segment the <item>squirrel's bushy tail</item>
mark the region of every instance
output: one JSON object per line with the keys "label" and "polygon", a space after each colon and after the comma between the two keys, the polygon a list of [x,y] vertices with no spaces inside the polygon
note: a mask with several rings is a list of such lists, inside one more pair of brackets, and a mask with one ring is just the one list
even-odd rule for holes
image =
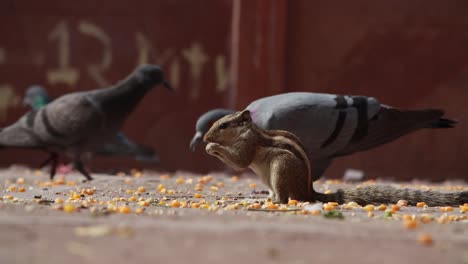
{"label": "squirrel's bushy tail", "polygon": [[398,188],[387,185],[372,185],[346,190],[338,190],[337,192],[329,194],[316,193],[316,200],[323,202],[329,202],[334,201],[341,204],[353,201],[363,206],[369,204],[395,204],[400,200],[407,200],[409,205],[415,205],[419,202],[424,202],[429,206],[458,206],[468,202],[468,191],[446,193],[434,191],[426,191],[404,188]]}

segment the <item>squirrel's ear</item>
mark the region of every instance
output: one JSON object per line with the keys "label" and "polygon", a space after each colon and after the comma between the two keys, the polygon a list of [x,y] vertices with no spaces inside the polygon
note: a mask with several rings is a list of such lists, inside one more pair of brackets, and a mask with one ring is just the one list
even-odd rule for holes
{"label": "squirrel's ear", "polygon": [[241,112],[241,116],[243,121],[246,122],[250,122],[252,121],[251,116],[251,114],[249,110],[245,110]]}

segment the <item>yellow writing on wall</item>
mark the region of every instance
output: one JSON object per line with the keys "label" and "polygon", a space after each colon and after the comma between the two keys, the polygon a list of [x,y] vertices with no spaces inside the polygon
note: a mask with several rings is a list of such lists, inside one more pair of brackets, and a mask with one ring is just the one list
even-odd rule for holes
{"label": "yellow writing on wall", "polygon": [[111,42],[109,36],[105,33],[103,29],[91,23],[86,21],[82,21],[79,25],[79,30],[82,34],[96,39],[103,47],[103,51],[100,62],[95,64],[88,65],[88,72],[93,80],[100,86],[107,86],[108,83],[103,76],[104,71],[109,69],[112,61]]}
{"label": "yellow writing on wall", "polygon": [[70,86],[72,86],[76,84],[78,80],[79,76],[78,70],[70,66],[70,32],[68,27],[66,23],[62,21],[63,22],[59,22],[49,35],[49,40],[57,42],[58,58],[58,67],[47,71],[47,79],[49,83],[53,84],[64,83]]}
{"label": "yellow writing on wall", "polygon": [[203,48],[201,43],[195,42],[189,48],[182,51],[182,55],[188,62],[190,66],[190,73],[193,81],[192,85],[192,89],[190,91],[189,96],[191,99],[195,99],[199,97],[200,83],[200,79],[202,71],[204,66],[208,60],[208,56],[203,52]]}
{"label": "yellow writing on wall", "polygon": [[19,96],[16,95],[12,86],[7,84],[1,85],[0,83],[0,120],[3,121],[6,119],[7,115],[8,108],[18,105],[19,101]]}
{"label": "yellow writing on wall", "polygon": [[218,55],[215,60],[216,88],[217,92],[222,92],[226,90],[228,86],[230,80],[229,77],[229,73],[226,64],[225,56],[223,55]]}
{"label": "yellow writing on wall", "polygon": [[[113,53],[111,35],[102,27],[92,22],[85,20],[78,20],[76,26],[71,24],[67,21],[63,20],[54,25],[46,36],[54,51],[52,61],[54,66],[46,70],[46,80],[50,85],[64,84],[68,87],[75,88],[80,78],[87,75],[98,87],[104,87],[112,84],[105,76],[112,69]],[[219,93],[223,92],[229,87],[230,79],[230,74],[226,56],[222,54],[218,54],[212,58],[205,52],[205,45],[201,42],[195,41],[190,43],[184,48],[179,50],[172,48],[159,49],[143,32],[137,32],[132,36],[135,40],[136,56],[135,61],[136,65],[151,63],[163,65],[168,72],[168,79],[177,90],[180,85],[183,72],[189,74],[184,90],[192,101],[200,97],[202,85],[210,87],[210,83],[202,83],[202,75],[208,71],[214,73],[211,85]],[[72,40],[79,44],[83,38],[93,41],[100,47],[99,53],[93,56],[87,64],[80,70],[73,62],[72,48],[79,49],[76,44],[72,46]],[[40,67],[47,60],[45,54],[40,51],[36,51],[31,58],[31,64]],[[7,59],[7,51],[0,46],[0,65],[5,63]],[[76,37],[72,33],[79,33]],[[81,40],[76,42],[77,37]],[[85,69],[85,74],[81,71]]]}

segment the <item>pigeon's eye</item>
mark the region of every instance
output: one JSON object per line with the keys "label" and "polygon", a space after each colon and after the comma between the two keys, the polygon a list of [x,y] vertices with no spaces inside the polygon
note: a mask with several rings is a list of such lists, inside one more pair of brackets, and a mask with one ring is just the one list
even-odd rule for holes
{"label": "pigeon's eye", "polygon": [[219,125],[219,129],[226,129],[228,125],[227,123],[222,123]]}

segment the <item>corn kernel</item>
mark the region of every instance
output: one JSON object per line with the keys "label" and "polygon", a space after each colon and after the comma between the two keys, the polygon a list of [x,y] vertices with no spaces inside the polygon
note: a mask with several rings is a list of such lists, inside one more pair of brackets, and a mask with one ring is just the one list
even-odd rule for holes
{"label": "corn kernel", "polygon": [[399,211],[400,210],[400,206],[398,205],[392,205],[391,210],[393,212]]}
{"label": "corn kernel", "polygon": [[142,214],[144,212],[144,208],[142,207],[138,207],[140,208],[136,208],[135,211],[136,214]]}
{"label": "corn kernel", "polygon": [[200,204],[198,203],[192,203],[191,206],[191,208],[200,208]]}
{"label": "corn kernel", "polygon": [[151,204],[147,201],[139,201],[137,204],[140,206],[148,206]]}
{"label": "corn kernel", "polygon": [[278,209],[278,205],[273,203],[270,203],[266,205],[266,208],[271,210],[275,210]]}
{"label": "corn kernel", "polygon": [[417,221],[415,220],[405,220],[404,223],[405,228],[408,229],[414,229],[418,227],[419,226]]}
{"label": "corn kernel", "polygon": [[248,207],[248,208],[255,209],[259,209],[263,206],[259,203],[252,203],[254,204],[250,204]]}
{"label": "corn kernel", "polygon": [[232,176],[231,179],[231,181],[236,182],[240,179],[239,178],[238,176]]}
{"label": "corn kernel", "polygon": [[3,196],[3,199],[6,200],[13,200],[14,198],[15,197],[10,195],[7,195]]}
{"label": "corn kernel", "polygon": [[335,209],[335,206],[332,205],[327,203],[328,204],[323,204],[323,209],[327,211],[331,211]]}
{"label": "corn kernel", "polygon": [[69,213],[75,212],[76,211],[76,207],[72,204],[65,204],[63,208],[63,211]]}
{"label": "corn kernel", "polygon": [[94,195],[95,191],[94,189],[86,189],[85,193],[88,195]]}
{"label": "corn kernel", "polygon": [[424,233],[419,236],[418,240],[420,244],[428,246],[433,244],[433,240],[431,235],[426,233]]}
{"label": "corn kernel", "polygon": [[460,212],[463,213],[468,212],[468,204],[464,204],[466,205],[461,205],[459,208]]}
{"label": "corn kernel", "polygon": [[124,197],[120,197],[119,200],[121,202],[125,202],[128,200]]}
{"label": "corn kernel", "polygon": [[336,207],[340,204],[336,202],[328,202],[329,205]]}
{"label": "corn kernel", "polygon": [[170,177],[170,175],[168,174],[163,174],[165,175],[161,175],[160,178],[163,179],[169,179]]}
{"label": "corn kernel", "polygon": [[368,211],[368,214],[367,214],[369,218],[372,217],[374,217],[374,213],[370,211]]}
{"label": "corn kernel", "polygon": [[165,188],[166,187],[162,184],[159,184],[157,188],[158,191],[160,191],[160,190]]}
{"label": "corn kernel", "polygon": [[257,185],[256,183],[252,183],[248,185],[250,186],[249,187],[254,189],[258,186]]}
{"label": "corn kernel", "polygon": [[385,211],[387,208],[388,207],[384,204],[381,204],[380,207],[379,205],[377,209],[381,211]]}
{"label": "corn kernel", "polygon": [[441,215],[439,218],[438,217],[436,221],[440,224],[445,224],[449,222],[448,215],[446,214]]}
{"label": "corn kernel", "polygon": [[127,193],[125,194],[133,194],[134,192],[134,190],[128,189],[124,191]]}
{"label": "corn kernel", "polygon": [[421,214],[419,218],[420,221],[425,224],[432,222],[433,218],[431,215],[427,214]]}
{"label": "corn kernel", "polygon": [[142,173],[138,171],[133,173],[133,177],[137,178],[141,178],[142,177]]}
{"label": "corn kernel", "polygon": [[64,185],[65,183],[64,177],[63,176],[58,178],[53,182],[57,185]]}
{"label": "corn kernel", "polygon": [[207,183],[211,181],[212,179],[213,181],[213,176],[209,175],[207,175],[201,178]]}
{"label": "corn kernel", "polygon": [[399,200],[397,203],[398,206],[400,207],[404,207],[408,206],[408,201],[406,200]]}
{"label": "corn kernel", "polygon": [[56,198],[54,202],[58,204],[62,204],[64,202],[62,198],[58,197],[59,198]]}
{"label": "corn kernel", "polygon": [[26,190],[26,188],[24,187],[19,187],[18,190],[18,192],[25,192]]}
{"label": "corn kernel", "polygon": [[158,191],[162,194],[165,194],[167,192],[166,188],[163,188]]}
{"label": "corn kernel", "polygon": [[374,205],[370,204],[368,206],[367,204],[364,208],[364,210],[369,211],[374,211]]}
{"label": "corn kernel", "polygon": [[288,203],[288,205],[294,205],[294,206],[298,204],[298,201],[296,200],[289,200]]}
{"label": "corn kernel", "polygon": [[76,182],[74,181],[67,181],[66,184],[68,186],[76,186]]}
{"label": "corn kernel", "polygon": [[426,204],[425,202],[418,202],[416,205],[417,207],[421,208],[427,205]]}
{"label": "corn kernel", "polygon": [[131,212],[131,208],[128,206],[121,206],[118,208],[119,212],[119,213],[126,214],[130,213]]}
{"label": "corn kernel", "polygon": [[321,215],[321,211],[319,210],[314,210],[310,211],[311,216],[312,215],[316,215],[314,216],[318,215]]}
{"label": "corn kernel", "polygon": [[146,192],[146,188],[142,186],[140,186],[139,188],[138,186],[137,192],[142,193]]}
{"label": "corn kernel", "polygon": [[197,191],[202,191],[203,189],[203,188],[201,184],[196,184],[194,189]]}
{"label": "corn kernel", "polygon": [[405,221],[414,220],[415,219],[415,215],[405,215],[407,214],[403,215],[403,220]]}
{"label": "corn kernel", "polygon": [[446,206],[448,207],[440,207],[440,211],[443,212],[450,212],[454,211],[454,208],[450,206]]}
{"label": "corn kernel", "polygon": [[194,198],[202,198],[202,194],[198,193],[195,193],[194,196]]}
{"label": "corn kernel", "polygon": [[131,197],[127,200],[131,202],[136,202],[137,200],[138,199],[134,196]]}
{"label": "corn kernel", "polygon": [[178,184],[183,184],[185,182],[184,178],[181,177],[177,179],[176,182]]}
{"label": "corn kernel", "polygon": [[175,208],[180,207],[181,204],[180,203],[178,200],[173,200],[170,205],[172,206],[170,207],[177,207]]}
{"label": "corn kernel", "polygon": [[17,187],[14,185],[12,185],[8,187],[8,191],[12,192],[16,192],[17,191]]}
{"label": "corn kernel", "polygon": [[134,181],[130,178],[125,178],[124,183],[126,184],[130,184]]}
{"label": "corn kernel", "polygon": [[175,194],[175,190],[168,190],[167,193],[169,195],[174,195]]}
{"label": "corn kernel", "polygon": [[331,194],[333,192],[331,190],[327,190],[323,193],[327,194]]}
{"label": "corn kernel", "polygon": [[25,183],[25,182],[24,178],[19,178],[16,180],[16,184],[17,184],[21,185]]}
{"label": "corn kernel", "polygon": [[218,187],[214,186],[211,186],[210,189],[211,191],[216,192],[218,191]]}

